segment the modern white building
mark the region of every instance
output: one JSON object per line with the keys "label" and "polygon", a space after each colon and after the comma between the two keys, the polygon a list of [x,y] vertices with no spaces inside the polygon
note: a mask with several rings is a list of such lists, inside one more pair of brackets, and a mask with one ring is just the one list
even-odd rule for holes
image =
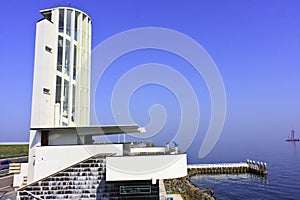
{"label": "modern white building", "polygon": [[[87,14],[79,10],[68,7],[60,7],[58,8],[45,9],[40,11],[43,17],[36,25],[35,57],[34,66],[34,75],[32,101],[31,124],[31,128],[72,126],[85,126],[89,125],[90,107],[90,64],[91,42],[91,19]],[[36,146],[40,146],[47,145],[49,136],[47,131],[40,132],[33,129],[30,132],[30,147],[29,166],[28,183],[34,181],[35,167],[30,167],[36,162],[35,155]],[[82,136],[81,141],[85,140]]]}
{"label": "modern white building", "polygon": [[84,126],[89,125],[90,105],[90,78],[91,30],[91,20],[89,16],[83,12],[73,8],[67,7],[60,7],[40,11],[44,18],[37,22],[36,27],[36,34],[35,55],[32,106],[31,127],[40,127],[77,126]]}
{"label": "modern white building", "polygon": [[[21,169],[21,173],[15,176],[14,184],[15,188],[23,185],[19,190],[18,199],[27,199],[26,195],[41,199],[83,199],[85,195],[87,199],[111,199],[106,197],[113,194],[113,198],[128,199],[128,195],[135,199],[142,199],[148,195],[154,197],[151,199],[157,199],[158,179],[167,179],[187,176],[187,155],[166,147],[146,147],[145,143],[120,143],[98,144],[93,142],[93,136],[139,132],[144,131],[136,125],[90,126],[90,84],[91,62],[90,58],[91,50],[91,19],[87,14],[77,9],[66,7],[56,7],[39,11],[44,16],[36,24],[36,37],[31,121],[29,149],[29,161]],[[105,188],[114,188],[114,192],[109,191]],[[82,196],[77,195],[87,193]]]}

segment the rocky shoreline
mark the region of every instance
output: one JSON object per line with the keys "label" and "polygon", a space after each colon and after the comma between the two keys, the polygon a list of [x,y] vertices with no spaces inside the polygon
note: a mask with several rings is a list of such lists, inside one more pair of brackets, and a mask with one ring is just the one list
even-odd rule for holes
{"label": "rocky shoreline", "polygon": [[185,177],[174,179],[170,179],[164,180],[164,182],[166,189],[168,193],[178,193],[188,195],[190,200],[215,200],[215,198],[213,196],[213,191],[210,189],[202,190],[197,187],[191,183],[188,176],[185,176]]}

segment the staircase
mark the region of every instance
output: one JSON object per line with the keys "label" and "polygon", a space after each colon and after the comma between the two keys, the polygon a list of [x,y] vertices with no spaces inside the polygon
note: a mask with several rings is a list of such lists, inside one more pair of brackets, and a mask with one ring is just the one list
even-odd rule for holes
{"label": "staircase", "polygon": [[[105,169],[106,165],[106,157],[112,154],[99,154],[67,168],[63,170],[31,184],[20,188],[17,193],[17,200],[28,200],[34,199],[38,200],[47,199],[65,199],[88,200],[143,200],[141,199],[150,200],[159,200],[159,183],[153,184],[151,180],[121,181],[108,182],[106,179]],[[134,192],[130,192],[130,190],[140,190],[141,187],[143,191]],[[121,188],[127,188],[122,193]]]}
{"label": "staircase", "polygon": [[27,184],[27,176],[24,176],[23,179],[21,187],[25,187]]}
{"label": "staircase", "polygon": [[67,168],[63,170],[31,184],[27,186],[23,187],[18,190],[17,199],[21,200],[36,199],[80,199],[85,200],[96,199],[97,193],[97,189],[100,185],[103,180],[105,173],[105,167],[106,155],[97,155]]}

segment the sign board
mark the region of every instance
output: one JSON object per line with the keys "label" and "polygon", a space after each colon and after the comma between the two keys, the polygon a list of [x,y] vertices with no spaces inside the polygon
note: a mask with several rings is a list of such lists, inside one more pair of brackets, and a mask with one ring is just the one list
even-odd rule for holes
{"label": "sign board", "polygon": [[151,192],[151,186],[149,185],[139,185],[137,186],[120,186],[120,194],[150,194]]}

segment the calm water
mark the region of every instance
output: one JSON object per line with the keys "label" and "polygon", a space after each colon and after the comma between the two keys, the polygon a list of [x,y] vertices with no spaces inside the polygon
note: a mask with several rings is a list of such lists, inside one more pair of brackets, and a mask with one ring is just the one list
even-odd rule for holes
{"label": "calm water", "polygon": [[[200,188],[212,188],[215,193],[215,197],[219,199],[282,199],[300,199],[300,142],[292,142],[278,141],[273,143],[251,145],[249,148],[247,145],[241,145],[242,148],[238,148],[233,149],[228,145],[217,145],[212,154],[208,156],[208,158],[198,161],[198,163],[216,163],[220,160],[223,162],[237,162],[244,161],[248,158],[254,160],[267,162],[268,176],[267,178],[263,178],[248,174],[230,175],[200,175],[192,177],[191,180],[194,184]],[[197,163],[195,155],[188,161],[191,163]]]}

